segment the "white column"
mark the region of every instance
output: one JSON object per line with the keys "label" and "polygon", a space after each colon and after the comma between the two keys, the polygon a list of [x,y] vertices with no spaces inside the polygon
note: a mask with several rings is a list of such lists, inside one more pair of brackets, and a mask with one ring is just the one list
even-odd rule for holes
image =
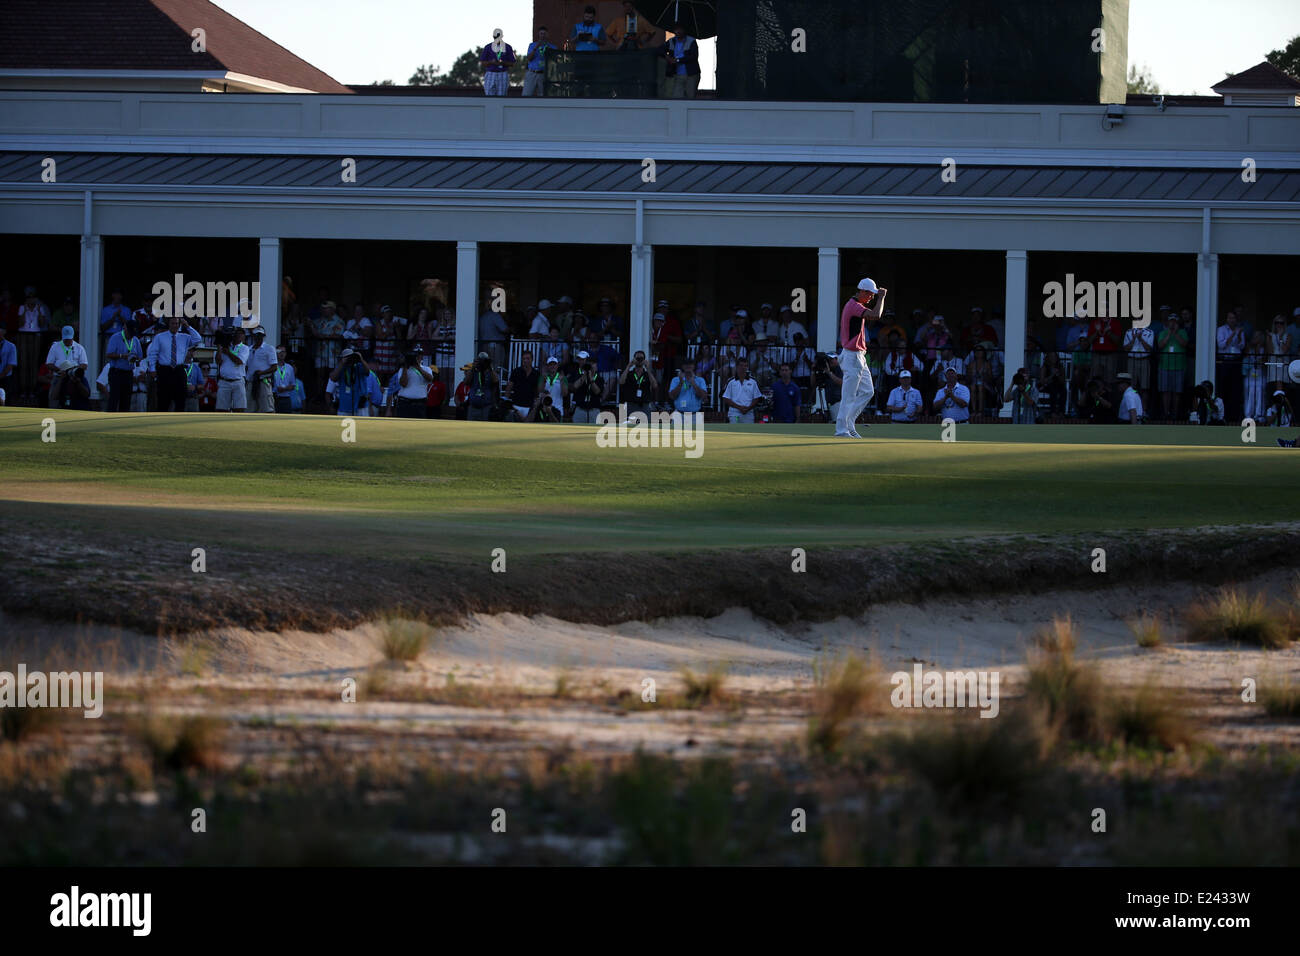
{"label": "white column", "polygon": [[280,239],[263,237],[259,243],[259,300],[253,304],[257,311],[260,324],[266,333],[266,342],[274,346],[280,345],[282,274],[282,252]]}
{"label": "white column", "polygon": [[92,397],[97,391],[96,380],[100,372],[99,362],[101,350],[99,320],[100,311],[103,305],[103,251],[101,237],[97,235],[82,235],[81,240],[79,304],[79,321],[78,340],[86,350],[88,361],[86,376],[91,388]]}
{"label": "white column", "polygon": [[[477,301],[479,286],[479,247],[477,241],[458,241],[457,254],[455,296],[455,365],[456,369],[474,361],[478,351],[476,342],[478,310]],[[453,382],[446,383],[451,391],[459,382],[459,373]]]}
{"label": "white column", "polygon": [[1002,394],[1011,386],[1012,378],[1025,361],[1027,306],[1027,252],[1023,250],[1009,250],[1006,254],[1006,282],[1004,310],[1005,326],[1004,357],[1004,378]]}
{"label": "white column", "polygon": [[1194,336],[1195,358],[1195,377],[1197,383],[1208,380],[1217,384],[1215,379],[1216,333],[1218,302],[1218,254],[1202,252],[1198,254],[1197,301]]}
{"label": "white column", "polygon": [[628,358],[638,349],[649,351],[651,317],[653,310],[654,277],[653,256],[653,247],[647,243],[631,246],[631,287],[629,309],[629,327],[626,345]]}
{"label": "white column", "polygon": [[840,267],[840,252],[838,248],[818,248],[818,285],[816,301],[816,322],[815,333],[817,350],[824,352],[838,351],[839,321],[841,307],[839,301]]}

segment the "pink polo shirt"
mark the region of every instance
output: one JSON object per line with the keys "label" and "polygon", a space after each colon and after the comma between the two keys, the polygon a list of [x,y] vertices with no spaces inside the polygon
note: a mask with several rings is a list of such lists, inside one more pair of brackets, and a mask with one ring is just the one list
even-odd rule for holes
{"label": "pink polo shirt", "polygon": [[840,340],[844,349],[854,351],[865,352],[867,348],[866,326],[865,319],[856,336],[850,336],[850,321],[868,310],[855,298],[851,298],[842,309],[840,332]]}

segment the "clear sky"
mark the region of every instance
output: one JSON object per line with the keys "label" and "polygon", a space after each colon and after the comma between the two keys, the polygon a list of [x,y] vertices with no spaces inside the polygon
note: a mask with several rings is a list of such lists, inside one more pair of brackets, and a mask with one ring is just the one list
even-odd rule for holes
{"label": "clear sky", "polygon": [[[345,84],[365,84],[385,79],[404,84],[419,65],[435,64],[445,71],[467,49],[490,42],[492,29],[499,26],[512,46],[526,46],[531,34],[532,0],[333,0],[214,0],[221,7]],[[1129,64],[1145,65],[1165,92],[1211,94],[1210,87],[1229,74],[1245,70],[1300,32],[1300,0],[1130,0]],[[711,43],[701,45],[702,88],[712,87],[713,49]]]}

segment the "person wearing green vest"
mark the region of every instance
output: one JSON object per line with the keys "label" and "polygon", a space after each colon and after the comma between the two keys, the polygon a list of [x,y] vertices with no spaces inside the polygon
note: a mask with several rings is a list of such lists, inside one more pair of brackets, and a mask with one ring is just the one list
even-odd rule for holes
{"label": "person wearing green vest", "polygon": [[1187,364],[1188,334],[1182,327],[1181,317],[1172,311],[1168,317],[1166,326],[1157,339],[1157,352],[1159,357],[1158,376],[1158,387],[1161,394],[1163,416],[1168,420],[1177,420],[1181,395],[1185,388]]}

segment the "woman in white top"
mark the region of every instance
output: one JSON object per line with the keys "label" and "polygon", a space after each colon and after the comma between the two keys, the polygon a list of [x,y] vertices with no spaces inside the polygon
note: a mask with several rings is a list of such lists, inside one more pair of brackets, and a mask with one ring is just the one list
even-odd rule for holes
{"label": "woman in white top", "polygon": [[1286,319],[1281,313],[1273,318],[1272,329],[1268,338],[1270,359],[1268,365],[1268,382],[1275,382],[1283,381],[1286,367],[1289,363],[1290,357],[1297,349],[1300,344],[1292,341],[1290,335],[1287,331]]}

